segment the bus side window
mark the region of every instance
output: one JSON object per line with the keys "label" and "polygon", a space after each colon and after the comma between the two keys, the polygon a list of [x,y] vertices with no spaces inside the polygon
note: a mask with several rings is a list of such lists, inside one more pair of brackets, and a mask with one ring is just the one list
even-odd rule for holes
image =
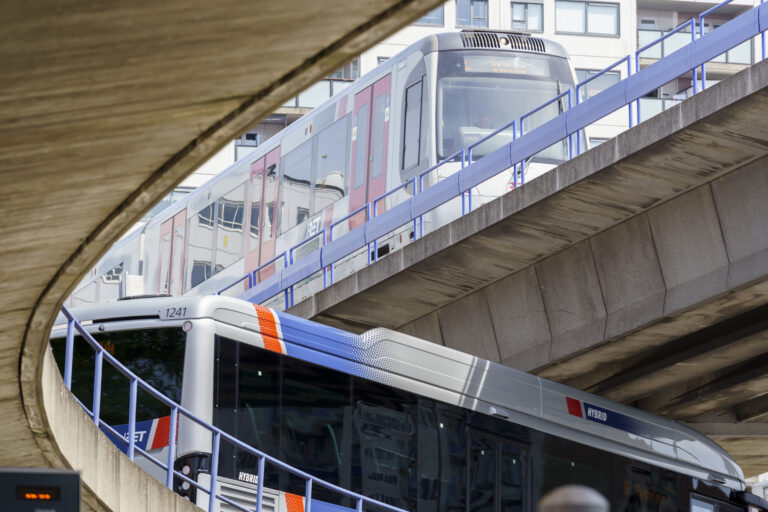
{"label": "bus side window", "polygon": [[453,406],[437,403],[427,399],[420,399],[419,406],[418,444],[419,448],[418,465],[419,469],[418,480],[418,511],[423,512],[465,512],[466,466],[466,423],[462,409]]}
{"label": "bus side window", "polygon": [[355,407],[353,436],[354,450],[360,454],[355,464],[359,464],[359,471],[353,468],[352,475],[362,475],[358,492],[401,508],[414,510],[417,481],[417,423],[416,425],[418,399],[410,393],[377,383],[357,378],[353,382],[353,402]]}
{"label": "bus side window", "polygon": [[406,89],[405,100],[405,108],[402,157],[402,169],[406,170],[418,165],[420,162],[421,145],[422,91],[423,78]]}

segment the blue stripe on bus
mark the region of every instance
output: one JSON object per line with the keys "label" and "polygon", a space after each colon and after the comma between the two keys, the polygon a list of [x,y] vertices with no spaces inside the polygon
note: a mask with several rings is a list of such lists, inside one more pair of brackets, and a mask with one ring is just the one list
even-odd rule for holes
{"label": "blue stripe on bus", "polygon": [[590,421],[601,424],[630,433],[646,437],[652,436],[653,432],[653,426],[646,422],[633,417],[591,404],[584,402],[584,418]]}

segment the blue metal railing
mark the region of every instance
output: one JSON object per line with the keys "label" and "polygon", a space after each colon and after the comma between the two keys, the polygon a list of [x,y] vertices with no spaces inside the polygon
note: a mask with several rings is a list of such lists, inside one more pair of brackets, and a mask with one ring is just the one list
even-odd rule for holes
{"label": "blue metal railing", "polygon": [[[257,497],[256,511],[261,512],[264,479],[266,462],[305,480],[304,512],[311,512],[313,487],[318,486],[327,489],[353,501],[357,511],[361,512],[364,505],[393,512],[406,512],[401,509],[366,497],[329,483],[288,465],[248,445],[196,416],[155,389],[118,361],[79,323],[66,306],[62,306],[62,312],[67,320],[64,378],[66,386],[71,392],[74,344],[75,333],[79,333],[95,352],[93,395],[91,409],[75,398],[98,427],[110,434],[113,438],[127,445],[126,455],[134,462],[137,453],[166,472],[165,485],[173,491],[174,479],[185,482],[209,496],[208,511],[214,512],[217,502],[225,503],[244,512],[254,512],[216,492],[221,441],[226,442],[256,457],[258,462]],[[174,469],[177,429],[178,422],[183,417],[211,433],[212,441],[210,484],[206,487]],[[137,397],[139,389],[171,409],[167,457],[165,463],[135,444]],[[130,382],[127,439],[100,418],[102,394],[102,369],[104,362],[110,365]],[[106,394],[114,398],[113,393]]]}
{"label": "blue metal railing", "polygon": [[[703,85],[706,75],[705,64],[723,53],[759,35],[762,40],[762,59],[766,58],[765,32],[768,27],[768,5],[762,0],[760,4],[707,34],[702,29],[704,18],[734,0],[726,0],[698,16],[700,37],[696,37],[696,18],[691,19],[596,74],[587,78],[570,89],[509,123],[466,148],[462,148],[418,175],[412,198],[388,209],[384,215],[391,223],[389,233],[412,221],[414,226],[414,240],[424,236],[423,215],[454,198],[462,197],[462,216],[472,209],[472,189],[506,169],[513,169],[516,186],[518,163],[521,183],[525,182],[525,162],[539,152],[565,139],[569,141],[569,159],[582,153],[581,132],[591,124],[624,107],[628,107],[628,127],[641,122],[640,100],[648,93],[687,73],[692,72],[694,93],[698,92],[699,71]],[[382,230],[381,221],[376,227],[354,235],[350,232],[334,241],[332,227],[366,209],[369,221],[381,217],[370,213],[377,203],[389,196],[391,190],[332,225],[330,240],[315,256],[322,268],[331,267],[331,278],[324,284],[334,284],[333,264],[368,245],[367,265],[371,263],[370,245],[375,243]],[[640,70],[640,54],[686,28],[691,31],[691,43]],[[582,88],[599,76],[626,63],[626,77],[599,93],[582,101],[580,95]],[[568,96],[568,110],[525,133],[524,121],[538,111]],[[472,150],[509,127],[513,127],[513,140],[475,162],[472,157]],[[446,164],[460,159],[461,165],[459,171],[425,188],[424,177]],[[274,296],[273,289],[253,282],[253,286],[240,297],[255,302],[262,302]],[[284,282],[287,288],[299,282]],[[575,156],[572,143],[576,135]]]}

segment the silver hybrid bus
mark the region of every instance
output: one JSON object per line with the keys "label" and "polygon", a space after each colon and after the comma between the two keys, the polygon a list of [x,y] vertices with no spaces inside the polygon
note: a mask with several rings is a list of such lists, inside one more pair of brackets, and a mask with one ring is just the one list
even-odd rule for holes
{"label": "silver hybrid bus", "polygon": [[[469,512],[532,511],[545,492],[569,482],[591,486],[609,499],[613,511],[735,511],[768,510],[768,502],[747,493],[742,472],[732,458],[711,440],[679,423],[382,327],[357,335],[227,296],[129,300],[72,310],[100,344],[137,375],[194,414],[261,451],[324,480],[403,509],[421,512]],[[179,421],[175,468],[199,482],[210,481],[211,436],[183,417]],[[255,504],[257,460],[247,453],[222,445],[218,466],[221,494]],[[151,453],[168,449],[169,407],[139,393],[136,444]],[[128,380],[106,365],[103,374],[101,417],[119,433],[127,433]],[[267,464],[265,483],[274,510],[289,511],[291,501],[304,493],[304,481]],[[83,339],[76,337],[72,387],[74,395],[88,406],[93,396],[93,352]],[[50,342],[57,361],[63,366],[66,322],[61,315]],[[312,497],[329,505],[324,510],[346,510],[344,500],[320,489]],[[177,482],[176,491],[199,504],[208,501],[185,482]],[[114,439],[118,447],[125,450],[125,441]]]}

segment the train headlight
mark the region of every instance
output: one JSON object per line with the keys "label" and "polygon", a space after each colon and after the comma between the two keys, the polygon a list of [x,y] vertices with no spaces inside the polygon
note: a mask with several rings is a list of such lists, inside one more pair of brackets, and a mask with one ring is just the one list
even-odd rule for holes
{"label": "train headlight", "polygon": [[499,40],[499,41],[502,46],[506,46],[509,44],[509,40],[505,37],[501,37]]}

